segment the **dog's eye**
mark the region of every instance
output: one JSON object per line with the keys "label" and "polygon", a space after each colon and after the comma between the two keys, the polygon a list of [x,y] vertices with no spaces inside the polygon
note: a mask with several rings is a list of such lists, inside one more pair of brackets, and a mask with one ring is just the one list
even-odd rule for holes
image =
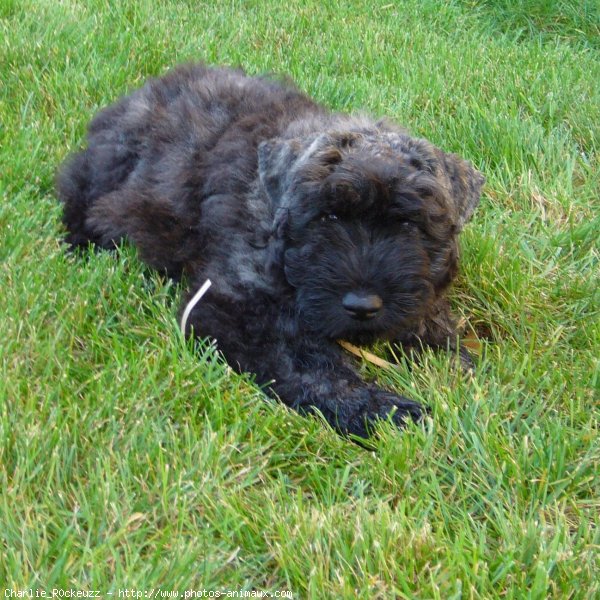
{"label": "dog's eye", "polygon": [[328,213],[321,215],[320,220],[322,222],[332,221],[336,221],[338,220],[338,216],[336,214],[332,213]]}

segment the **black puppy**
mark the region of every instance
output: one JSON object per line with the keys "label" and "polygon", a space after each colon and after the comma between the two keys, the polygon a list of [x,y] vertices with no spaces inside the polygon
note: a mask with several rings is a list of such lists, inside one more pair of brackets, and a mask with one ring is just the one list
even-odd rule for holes
{"label": "black puppy", "polygon": [[418,419],[423,411],[417,403],[362,380],[336,340],[341,339],[360,344],[386,339],[410,346],[424,345],[456,349],[456,329],[444,295],[457,270],[457,236],[477,205],[484,178],[469,163],[408,134],[392,123],[330,112],[287,83],[246,76],[242,71],[195,66],[180,67],[103,110],[90,124],[86,149],[70,158],[58,176],[58,194],[63,203],[68,242],[76,247],[93,243],[109,249],[125,237],[136,246],[143,261],[177,279],[185,274],[191,294],[209,277],[214,284],[191,312],[187,333],[215,338],[222,353],[235,369],[252,372],[289,406],[302,411],[318,409],[338,431],[367,436],[373,420],[390,418],[399,425],[409,418]]}

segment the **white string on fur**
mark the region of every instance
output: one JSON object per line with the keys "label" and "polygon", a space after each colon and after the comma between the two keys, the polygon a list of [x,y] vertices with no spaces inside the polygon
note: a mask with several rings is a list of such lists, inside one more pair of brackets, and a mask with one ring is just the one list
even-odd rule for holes
{"label": "white string on fur", "polygon": [[182,333],[185,337],[187,322],[191,312],[196,305],[204,295],[213,283],[208,278],[194,295],[190,301],[188,302],[181,318],[180,327]]}

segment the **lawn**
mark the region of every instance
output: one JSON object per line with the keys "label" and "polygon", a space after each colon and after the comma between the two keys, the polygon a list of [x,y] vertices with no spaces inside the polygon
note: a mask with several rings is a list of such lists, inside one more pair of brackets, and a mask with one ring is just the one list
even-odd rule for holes
{"label": "lawn", "polygon": [[[600,6],[597,0],[405,0],[176,1],[172,0],[0,0],[0,358],[0,589],[6,598],[20,591],[98,591],[101,597],[117,598],[134,589],[147,599],[191,590],[292,592],[294,598],[533,598],[600,598],[599,288],[600,224]],[[402,433],[384,424],[369,450],[338,436],[317,419],[303,417],[266,398],[249,377],[233,375],[209,344],[194,346],[178,334],[176,310],[181,289],[142,266],[131,248],[81,258],[66,254],[53,183],[56,166],[82,142],[87,122],[100,107],[178,62],[199,60],[291,75],[303,89],[333,109],[388,116],[445,149],[468,157],[488,178],[482,202],[462,239],[462,268],[451,299],[479,353],[473,377],[457,373],[446,356],[430,353],[414,367],[401,355],[395,370],[363,364],[365,375],[431,406],[431,419]]]}

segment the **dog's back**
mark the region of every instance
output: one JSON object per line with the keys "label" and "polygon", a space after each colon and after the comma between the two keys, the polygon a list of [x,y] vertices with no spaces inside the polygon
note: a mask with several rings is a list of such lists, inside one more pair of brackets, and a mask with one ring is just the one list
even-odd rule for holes
{"label": "dog's back", "polygon": [[[86,148],[67,160],[57,179],[58,196],[64,204],[63,220],[68,230],[67,242],[74,246],[84,246],[90,243],[112,248],[123,236],[136,237],[137,246],[143,246],[144,229],[151,229],[154,246],[159,238],[170,251],[169,264],[163,264],[159,256],[146,256],[147,262],[176,276],[182,264],[191,257],[192,250],[187,235],[192,231],[194,243],[198,244],[197,225],[203,199],[217,195],[244,192],[256,177],[257,145],[263,140],[275,136],[292,120],[304,112],[326,112],[291,84],[263,78],[250,78],[240,70],[210,68],[203,65],[184,65],[160,78],[150,80],[142,87],[100,112],[89,125]],[[116,225],[109,229],[94,226],[94,206],[104,198],[107,212],[114,203],[129,203],[130,210],[120,206],[119,213],[127,213],[128,226],[137,221],[137,231],[130,232]],[[115,210],[110,215],[115,222]]]}

